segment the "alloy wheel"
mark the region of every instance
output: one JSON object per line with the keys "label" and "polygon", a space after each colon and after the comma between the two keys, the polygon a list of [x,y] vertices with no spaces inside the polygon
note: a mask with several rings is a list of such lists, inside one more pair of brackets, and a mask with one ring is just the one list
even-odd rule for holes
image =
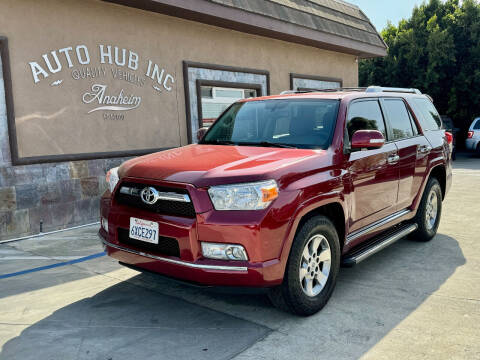
{"label": "alloy wheel", "polygon": [[437,193],[434,188],[432,188],[428,196],[425,214],[427,227],[430,231],[434,227],[437,219],[438,209],[438,197]]}
{"label": "alloy wheel", "polygon": [[331,264],[331,251],[330,246],[326,238],[322,235],[314,235],[307,241],[302,254],[302,258],[300,264],[299,277],[303,292],[310,297],[314,297],[320,293],[325,286],[329,277]]}

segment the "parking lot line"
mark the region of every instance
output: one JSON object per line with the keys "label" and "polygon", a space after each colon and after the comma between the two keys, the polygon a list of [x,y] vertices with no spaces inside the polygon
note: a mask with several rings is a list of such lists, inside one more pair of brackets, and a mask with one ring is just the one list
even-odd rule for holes
{"label": "parking lot line", "polygon": [[101,257],[106,255],[106,253],[102,251],[102,252],[83,257],[72,260],[67,261],[53,264],[34,268],[21,271],[17,272],[0,275],[0,279],[3,279],[21,275],[34,272],[50,269],[67,265],[70,265],[90,260]]}

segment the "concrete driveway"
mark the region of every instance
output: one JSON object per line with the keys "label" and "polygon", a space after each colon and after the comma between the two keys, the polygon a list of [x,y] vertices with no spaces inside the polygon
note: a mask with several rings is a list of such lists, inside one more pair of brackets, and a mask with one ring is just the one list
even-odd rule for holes
{"label": "concrete driveway", "polygon": [[122,267],[104,255],[96,236],[96,227],[88,227],[17,242],[0,245],[0,359],[113,359],[358,359],[480,359],[480,159],[460,155],[455,163],[454,184],[444,204],[443,218],[437,237],[430,243],[417,243],[404,239],[352,269],[341,269],[338,285],[328,305],[320,313],[308,318],[300,318],[275,310],[263,294],[187,287],[151,274],[144,274]]}

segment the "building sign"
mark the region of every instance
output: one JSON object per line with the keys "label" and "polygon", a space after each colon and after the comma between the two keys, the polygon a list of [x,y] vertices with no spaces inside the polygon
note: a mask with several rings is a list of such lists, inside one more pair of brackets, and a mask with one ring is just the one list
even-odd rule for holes
{"label": "building sign", "polygon": [[13,83],[16,88],[14,124],[19,163],[54,160],[58,161],[75,158],[91,158],[107,156],[123,156],[179,146],[180,142],[176,65],[181,63],[167,53],[158,51],[159,44],[144,44],[140,42],[133,48],[131,39],[126,46],[114,40],[110,42],[92,42],[91,40],[75,43],[70,42],[62,46],[45,45],[47,50],[42,50],[43,46],[36,46],[33,54],[27,47],[22,47],[22,52],[18,54],[13,73]]}
{"label": "building sign", "polygon": [[70,46],[51,51],[41,55],[41,60],[29,62],[34,84],[48,80],[58,73],[62,78],[57,77],[49,86],[61,86],[64,82],[64,75],[74,80],[87,79],[92,81],[91,87],[82,94],[81,101],[87,105],[91,105],[87,113],[102,111],[104,119],[125,119],[124,115],[114,116],[110,112],[124,112],[138,108],[142,102],[142,97],[135,94],[135,88],[129,92],[122,88],[115,93],[111,92],[106,82],[108,78],[115,81],[128,83],[138,87],[151,86],[153,90],[159,93],[166,91],[170,92],[175,83],[174,76],[148,58],[143,63],[138,53],[131,50],[116,46],[100,44],[93,51],[84,45]]}

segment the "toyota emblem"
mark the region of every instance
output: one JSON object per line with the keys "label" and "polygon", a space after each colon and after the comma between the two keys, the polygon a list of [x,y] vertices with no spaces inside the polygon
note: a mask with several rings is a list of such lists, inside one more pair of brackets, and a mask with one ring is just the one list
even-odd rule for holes
{"label": "toyota emblem", "polygon": [[158,200],[158,192],[155,188],[151,187],[147,187],[142,190],[140,195],[143,202],[147,204],[152,205]]}

